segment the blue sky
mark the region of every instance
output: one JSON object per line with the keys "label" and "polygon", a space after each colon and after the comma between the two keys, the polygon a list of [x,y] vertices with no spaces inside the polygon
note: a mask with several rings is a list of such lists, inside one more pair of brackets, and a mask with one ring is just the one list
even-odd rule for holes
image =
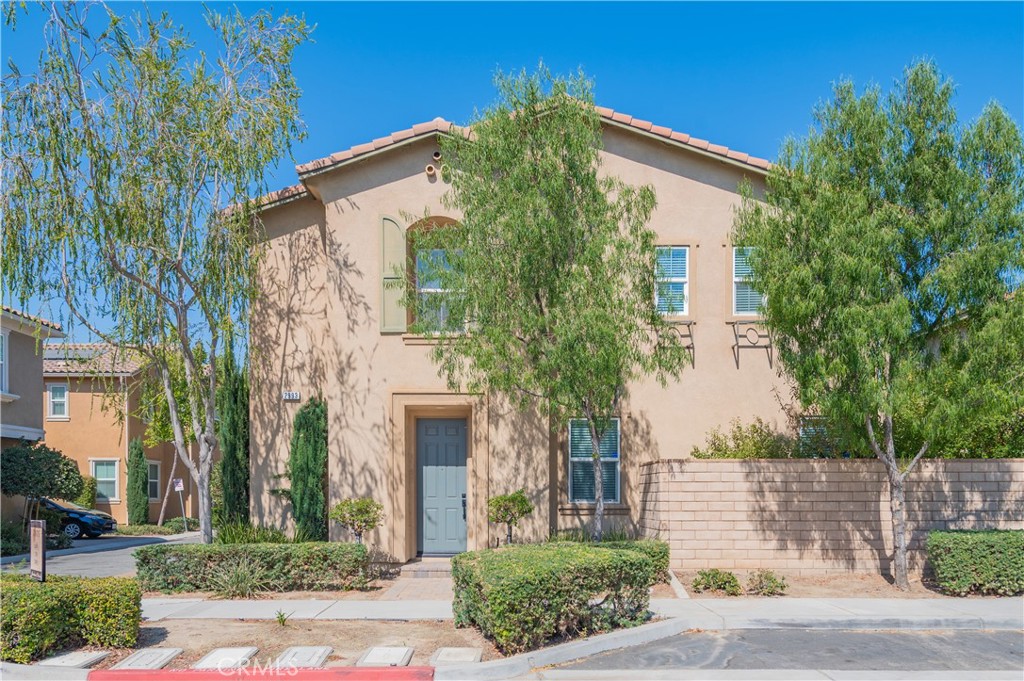
{"label": "blue sky", "polygon": [[[567,73],[581,67],[595,80],[597,103],[758,156],[772,159],[786,135],[802,135],[810,124],[812,106],[829,95],[832,82],[843,77],[888,88],[906,65],[922,57],[932,58],[958,85],[956,104],[963,120],[974,119],[988,100],[997,99],[1020,125],[1024,125],[1024,3],[449,3],[249,3],[240,4],[244,12],[262,7],[304,15],[316,28],[313,42],[298,49],[294,69],[304,94],[300,106],[310,135],[295,150],[295,162],[308,161],[438,116],[462,123],[495,98],[491,79],[495,70],[533,69],[542,58],[555,73]],[[0,46],[5,67],[11,57],[27,72],[38,58],[41,23],[36,10],[12,32],[5,25]],[[199,3],[150,3],[187,27],[200,46],[211,46]],[[295,183],[294,160],[284,159],[272,172],[271,187]],[[114,3],[121,12],[140,7],[137,3]]]}
{"label": "blue sky", "polygon": [[[495,97],[491,81],[494,70],[533,69],[541,58],[558,74],[581,68],[595,80],[597,103],[755,155],[772,159],[785,136],[806,131],[813,105],[830,94],[831,83],[842,77],[889,87],[907,64],[923,56],[933,59],[958,85],[957,107],[963,119],[973,119],[988,100],[997,99],[1020,124],[1024,124],[1024,3],[412,3],[253,2],[240,4],[244,12],[260,7],[301,14],[317,26],[313,42],[299,49],[293,66],[304,95],[300,106],[310,136],[295,149],[295,161],[311,160],[438,116],[461,123]],[[3,29],[3,62],[12,57],[27,71],[38,56],[39,21],[22,20],[14,34]],[[149,3],[188,27],[197,43],[210,45],[199,3]],[[274,168],[271,184],[284,186],[297,180],[291,159]],[[116,3],[119,10],[140,7],[134,3]]]}

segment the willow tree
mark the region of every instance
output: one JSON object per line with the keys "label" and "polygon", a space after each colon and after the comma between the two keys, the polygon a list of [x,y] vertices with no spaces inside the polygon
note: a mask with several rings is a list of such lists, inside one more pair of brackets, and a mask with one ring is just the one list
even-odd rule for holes
{"label": "willow tree", "polygon": [[[197,49],[183,28],[166,15],[118,17],[107,5],[52,3],[39,10],[46,13],[42,53],[30,72],[10,63],[3,82],[3,282],[18,299],[60,299],[70,328],[82,327],[125,352],[139,353],[149,361],[165,392],[176,453],[198,487],[202,540],[212,541],[210,481],[216,437],[216,364],[224,335],[236,324],[244,324],[253,289],[261,238],[253,197],[265,191],[266,168],[283,157],[302,133],[298,117],[299,91],[291,70],[292,51],[309,37],[304,20],[286,15],[205,12],[206,22],[216,44],[217,57]],[[170,365],[173,356],[182,358],[186,387],[187,419],[174,389]],[[197,442],[198,460],[188,455],[189,435]],[[5,19],[13,25],[16,12],[8,5]]]}
{"label": "willow tree", "polygon": [[[934,441],[964,422],[1005,406],[1024,380],[1024,299],[1017,293],[1024,270],[1024,155],[1020,131],[1003,109],[990,103],[971,125],[959,125],[952,101],[954,88],[929,62],[912,65],[887,97],[875,86],[858,95],[851,81],[837,84],[833,100],[818,107],[808,138],[786,142],[769,176],[765,203],[748,198],[736,223],[736,242],[752,248],[753,287],[764,293],[763,320],[773,332],[782,364],[796,380],[801,403],[819,408],[835,424],[850,424],[885,468],[892,520],[894,578],[898,588],[908,589],[905,481]],[[912,449],[900,432],[918,434]]]}
{"label": "willow tree", "polygon": [[554,78],[542,67],[536,74],[497,75],[499,102],[472,121],[470,136],[459,130],[441,140],[444,178],[451,182],[443,204],[463,217],[458,225],[412,233],[412,249],[417,285],[408,287],[404,301],[416,311],[413,330],[440,336],[432,355],[451,387],[502,394],[526,411],[539,407],[558,427],[577,417],[586,419],[592,453],[595,497],[594,538],[601,538],[605,502],[600,458],[607,427],[620,410],[630,381],[654,374],[663,382],[680,372],[687,355],[675,331],[655,308],[655,234],[646,226],[656,202],[650,186],[633,187],[601,172],[602,126],[593,102],[591,83],[581,74],[568,79]]}

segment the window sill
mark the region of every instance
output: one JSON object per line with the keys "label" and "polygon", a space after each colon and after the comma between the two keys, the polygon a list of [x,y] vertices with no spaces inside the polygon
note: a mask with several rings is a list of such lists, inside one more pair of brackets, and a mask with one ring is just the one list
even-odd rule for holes
{"label": "window sill", "polygon": [[66,422],[70,421],[70,417],[47,416],[46,420],[53,422]]}
{"label": "window sill", "polygon": [[[558,511],[560,515],[585,516],[591,516],[595,514],[596,506],[593,502],[575,502],[559,504]],[[605,515],[629,515],[630,509],[628,505],[620,503],[606,503],[605,508]]]}
{"label": "window sill", "polygon": [[0,394],[0,403],[8,403],[13,402],[21,398],[19,395],[12,394],[5,391],[1,391]]}
{"label": "window sill", "polygon": [[763,318],[755,314],[749,315],[742,315],[732,314],[726,319],[725,323],[730,326],[733,325],[747,323],[763,324],[765,322]]}
{"label": "window sill", "polygon": [[410,346],[429,346],[436,345],[440,342],[440,338],[435,336],[430,336],[415,334],[407,334],[402,334],[402,340],[405,345]]}
{"label": "window sill", "polygon": [[118,505],[122,502],[120,499],[101,499],[97,498],[96,504]]}

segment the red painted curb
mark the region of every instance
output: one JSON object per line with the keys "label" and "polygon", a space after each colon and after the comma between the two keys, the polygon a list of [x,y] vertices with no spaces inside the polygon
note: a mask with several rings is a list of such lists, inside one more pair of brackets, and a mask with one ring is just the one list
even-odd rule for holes
{"label": "red painted curb", "polygon": [[248,667],[239,669],[211,670],[96,670],[88,674],[89,681],[197,681],[233,679],[288,679],[294,681],[433,681],[434,667],[342,667],[320,668],[274,668]]}

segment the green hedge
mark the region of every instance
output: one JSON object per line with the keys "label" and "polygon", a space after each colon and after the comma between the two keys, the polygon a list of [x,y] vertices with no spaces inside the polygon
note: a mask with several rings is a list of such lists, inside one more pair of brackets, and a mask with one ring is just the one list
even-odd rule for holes
{"label": "green hedge", "polygon": [[512,654],[537,648],[556,636],[585,635],[619,626],[631,626],[648,618],[649,589],[656,579],[654,563],[640,550],[615,550],[590,544],[552,542],[538,545],[517,545],[460,554],[452,559],[455,598],[453,604],[457,626],[476,625],[503,653]]}
{"label": "green hedge", "polygon": [[358,586],[364,578],[368,563],[368,554],[365,546],[357,544],[317,542],[294,544],[195,544],[175,545],[165,544],[145,546],[134,551],[139,581],[144,591],[178,592],[183,591],[216,591],[219,571],[242,562],[260,575],[260,582],[270,591],[349,589]]}
{"label": "green hedge", "polygon": [[971,593],[1010,595],[1024,593],[1024,530],[986,530],[982,531],[933,531],[929,533],[927,544],[927,557],[933,569],[937,583],[942,590],[948,593],[962,596]]}
{"label": "green hedge", "polygon": [[625,549],[639,551],[648,557],[652,562],[655,572],[655,581],[662,583],[667,583],[669,579],[670,548],[667,542],[653,539],[640,539],[636,540],[596,542],[594,546],[600,548]]}
{"label": "green hedge", "polygon": [[134,647],[137,643],[141,618],[141,591],[137,580],[129,578],[99,578],[49,577],[45,583],[36,582],[21,575],[5,575],[0,580],[0,617],[2,633],[0,656],[3,660],[24,664],[43,657],[54,650],[70,646],[87,645],[106,647]]}

